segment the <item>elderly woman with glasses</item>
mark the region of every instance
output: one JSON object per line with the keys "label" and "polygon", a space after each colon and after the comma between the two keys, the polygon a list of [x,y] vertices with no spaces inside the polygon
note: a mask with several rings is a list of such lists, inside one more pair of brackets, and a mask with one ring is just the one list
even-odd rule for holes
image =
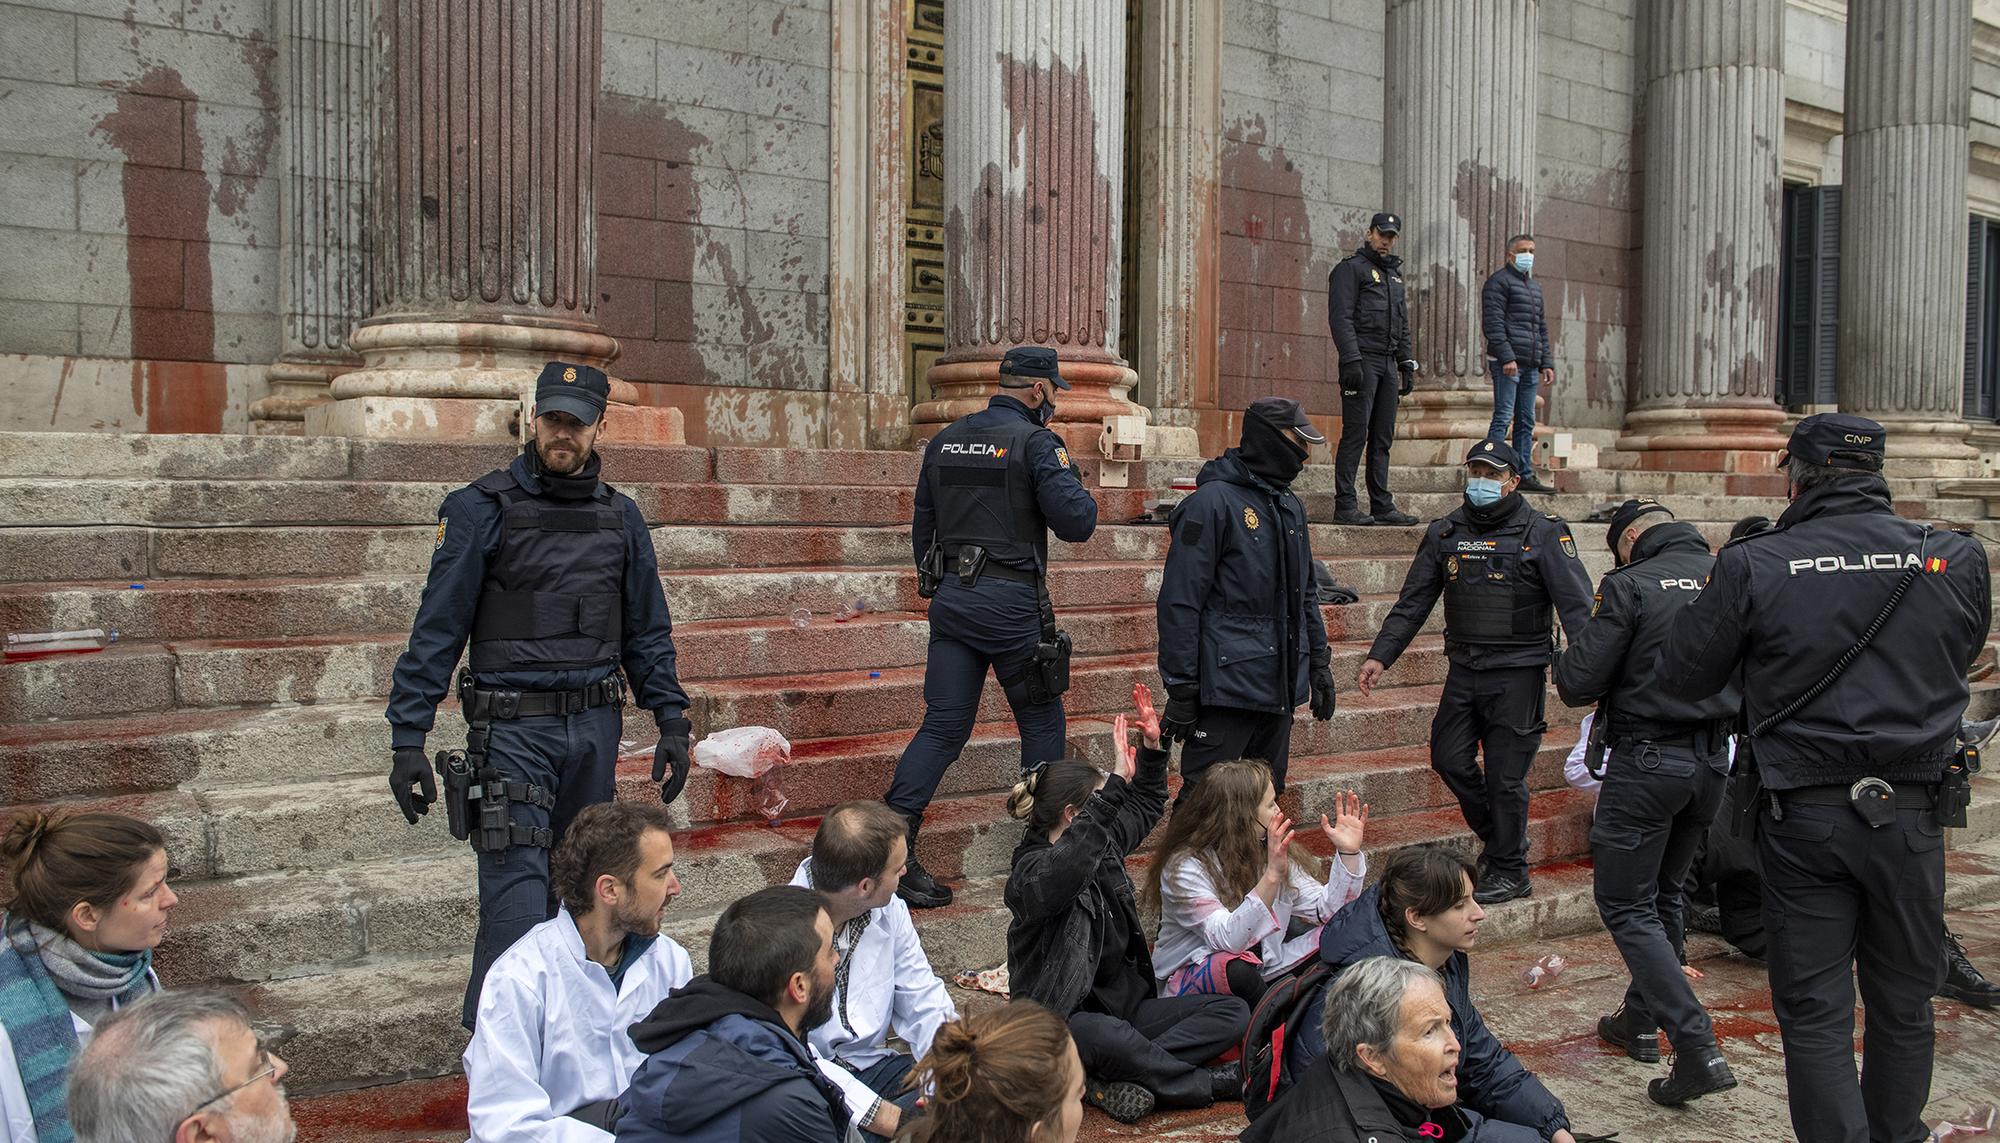
{"label": "elderly woman with glasses", "polygon": [[70,1118],[78,1143],[292,1143],[297,1132],[282,1085],[289,1066],[260,1041],[244,1006],[220,993],[193,991],[157,995],[130,1006],[104,1022],[74,1064],[68,1091]]}

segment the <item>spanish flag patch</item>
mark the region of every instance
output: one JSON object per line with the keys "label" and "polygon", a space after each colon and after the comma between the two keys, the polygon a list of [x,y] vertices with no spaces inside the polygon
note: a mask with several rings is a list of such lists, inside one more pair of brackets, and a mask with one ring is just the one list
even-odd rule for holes
{"label": "spanish flag patch", "polygon": [[1929,557],[1926,563],[1925,569],[1927,573],[1936,574],[1945,573],[1948,563],[1947,559],[1936,557]]}

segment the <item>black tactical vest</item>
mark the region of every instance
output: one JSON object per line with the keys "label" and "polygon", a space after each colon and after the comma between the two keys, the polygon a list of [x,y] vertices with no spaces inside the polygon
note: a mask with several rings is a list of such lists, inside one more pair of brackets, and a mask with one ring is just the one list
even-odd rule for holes
{"label": "black tactical vest", "polygon": [[1026,447],[1037,426],[1017,421],[994,427],[971,427],[963,420],[943,429],[935,442],[925,474],[937,516],[936,542],[945,549],[948,565],[960,545],[975,544],[987,549],[990,560],[1022,571],[1035,572],[1046,566],[1047,526],[1036,499]]}
{"label": "black tactical vest", "polygon": [[1445,562],[1446,639],[1463,643],[1491,645],[1531,645],[1548,642],[1553,636],[1552,605],[1545,591],[1527,581],[1524,571],[1524,547],[1536,518],[1529,514],[1517,524],[1476,534],[1460,525],[1450,525],[1441,536],[1439,547]]}
{"label": "black tactical vest", "polygon": [[618,663],[621,649],[623,576],[626,568],[626,541],[622,516],[609,488],[602,485],[590,500],[563,500],[530,494],[504,469],[481,478],[473,486],[497,497],[503,510],[500,545],[487,567],[472,626],[469,663],[475,672],[577,669]]}

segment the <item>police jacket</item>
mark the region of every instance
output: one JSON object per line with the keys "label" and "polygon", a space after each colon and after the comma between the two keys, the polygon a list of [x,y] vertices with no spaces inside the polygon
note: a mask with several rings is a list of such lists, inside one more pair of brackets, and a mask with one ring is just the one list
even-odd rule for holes
{"label": "police jacket", "polygon": [[1907,569],[1917,572],[1903,600],[1865,649],[1823,694],[1755,740],[1755,759],[1768,789],[1849,783],[1871,774],[1893,783],[1935,783],[1955,751],[1956,732],[1970,693],[1965,672],[1981,651],[1991,622],[1987,556],[1979,543],[1961,533],[1926,528],[1894,515],[1887,482],[1870,473],[1799,493],[1772,530],[1731,542],[1719,554],[1708,585],[1675,621],[1655,672],[1662,688],[1693,698],[1718,693],[1742,669],[1744,719],[1752,728],[1809,690],[1875,619]]}
{"label": "police jacket", "polygon": [[1538,281],[1509,265],[1494,272],[1482,287],[1482,331],[1488,357],[1503,364],[1514,360],[1524,372],[1554,365],[1542,289]]}
{"label": "police jacket", "polygon": [[1061,438],[1044,426],[1034,410],[1009,395],[994,395],[986,409],[970,414],[944,429],[927,446],[915,494],[912,534],[914,559],[920,564],[934,541],[944,546],[948,574],[961,544],[975,543],[987,548],[990,566],[998,565],[1031,574],[1047,567],[1047,531],[1067,542],[1083,542],[1094,532],[1098,510]]}
{"label": "police jacket", "polygon": [[421,747],[468,640],[473,643],[471,666],[483,687],[541,691],[579,689],[624,668],[635,701],[662,722],[681,717],[689,702],[677,679],[671,624],[649,531],[634,501],[595,480],[595,457],[582,478],[546,480],[533,470],[525,453],[509,466],[447,496],[440,510],[434,553],[407,647],[395,666],[387,715],[395,748]]}
{"label": "police jacket", "polygon": [[1276,488],[1251,472],[1234,447],[1202,467],[1195,492],[1176,506],[1170,518],[1171,543],[1156,604],[1159,666],[1166,687],[1199,683],[1201,704],[1271,712],[1288,712],[1309,699],[1309,663],[1313,655],[1326,653],[1327,639],[1313,575],[1308,524],[1302,501],[1287,488]]}
{"label": "police jacket", "polygon": [[1334,267],[1329,276],[1329,324],[1341,361],[1357,360],[1364,354],[1387,354],[1399,361],[1413,357],[1405,285],[1400,272],[1401,258],[1395,255],[1381,255],[1365,245]]}
{"label": "police jacket", "polygon": [[1517,491],[1484,510],[1464,504],[1428,527],[1396,602],[1370,649],[1369,657],[1391,667],[1426,621],[1441,595],[1447,606],[1445,645],[1451,662],[1476,669],[1548,665],[1553,653],[1553,624],[1548,616],[1552,604],[1572,642],[1579,636],[1588,617],[1593,594],[1568,525],[1556,516],[1539,514]]}
{"label": "police jacket", "polygon": [[1630,562],[1604,576],[1591,620],[1555,664],[1554,677],[1563,700],[1571,706],[1584,706],[1610,696],[1607,742],[1680,738],[1704,729],[1727,730],[1717,725],[1738,715],[1740,696],[1733,682],[1710,696],[1694,699],[1668,692],[1658,680],[1659,652],[1676,617],[1699,593],[1715,561],[1701,533],[1690,524],[1671,522],[1654,526],[1637,537]]}

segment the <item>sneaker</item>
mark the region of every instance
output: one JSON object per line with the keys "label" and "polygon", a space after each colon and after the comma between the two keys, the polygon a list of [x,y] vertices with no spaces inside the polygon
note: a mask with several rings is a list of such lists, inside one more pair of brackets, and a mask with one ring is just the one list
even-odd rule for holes
{"label": "sneaker", "polygon": [[1547,494],[1555,493],[1556,489],[1531,473],[1523,477],[1518,487],[1520,491]]}
{"label": "sneaker", "polygon": [[1361,526],[1368,526],[1376,523],[1375,518],[1356,509],[1336,509],[1334,522],[1338,524]]}
{"label": "sneaker", "polygon": [[1510,875],[1490,872],[1479,882],[1474,894],[1474,900],[1483,907],[1533,895],[1531,882],[1525,875],[1518,878]]}
{"label": "sneaker", "polygon": [[1226,1064],[1208,1068],[1212,1087],[1212,1097],[1215,1102],[1240,1102],[1243,1097],[1243,1079],[1240,1061],[1232,1061]]}
{"label": "sneaker", "polygon": [[1649,1081],[1647,1092],[1654,1103],[1670,1107],[1679,1106],[1701,1096],[1731,1089],[1737,1086],[1737,1081],[1717,1047],[1712,1045],[1691,1051],[1676,1052],[1669,1076]]}
{"label": "sneaker", "polygon": [[1622,1004],[1615,1013],[1600,1018],[1597,1024],[1597,1034],[1604,1043],[1620,1050],[1633,1060],[1644,1063],[1656,1063],[1661,1059],[1657,1028],[1636,1026],[1626,1006]]}
{"label": "sneaker", "polygon": [[1379,526],[1392,526],[1403,527],[1416,525],[1422,522],[1415,516],[1392,508],[1389,512],[1374,514],[1373,523]]}
{"label": "sneaker", "polygon": [[1988,980],[1971,962],[1958,938],[1947,930],[1945,937],[1946,976],[1938,994],[1971,1006],[1990,1009],[2000,1006],[2000,986]]}
{"label": "sneaker", "polygon": [[898,884],[897,893],[910,907],[920,909],[938,908],[950,905],[954,899],[950,888],[936,882],[919,860],[912,855]]}
{"label": "sneaker", "polygon": [[1719,908],[1715,905],[1691,902],[1685,906],[1684,925],[1686,931],[1709,933],[1719,935],[1723,933]]}
{"label": "sneaker", "polygon": [[1098,1108],[1117,1122],[1132,1125],[1154,1108],[1155,1098],[1151,1092],[1136,1084],[1121,1081],[1109,1082],[1088,1076],[1083,1101]]}

